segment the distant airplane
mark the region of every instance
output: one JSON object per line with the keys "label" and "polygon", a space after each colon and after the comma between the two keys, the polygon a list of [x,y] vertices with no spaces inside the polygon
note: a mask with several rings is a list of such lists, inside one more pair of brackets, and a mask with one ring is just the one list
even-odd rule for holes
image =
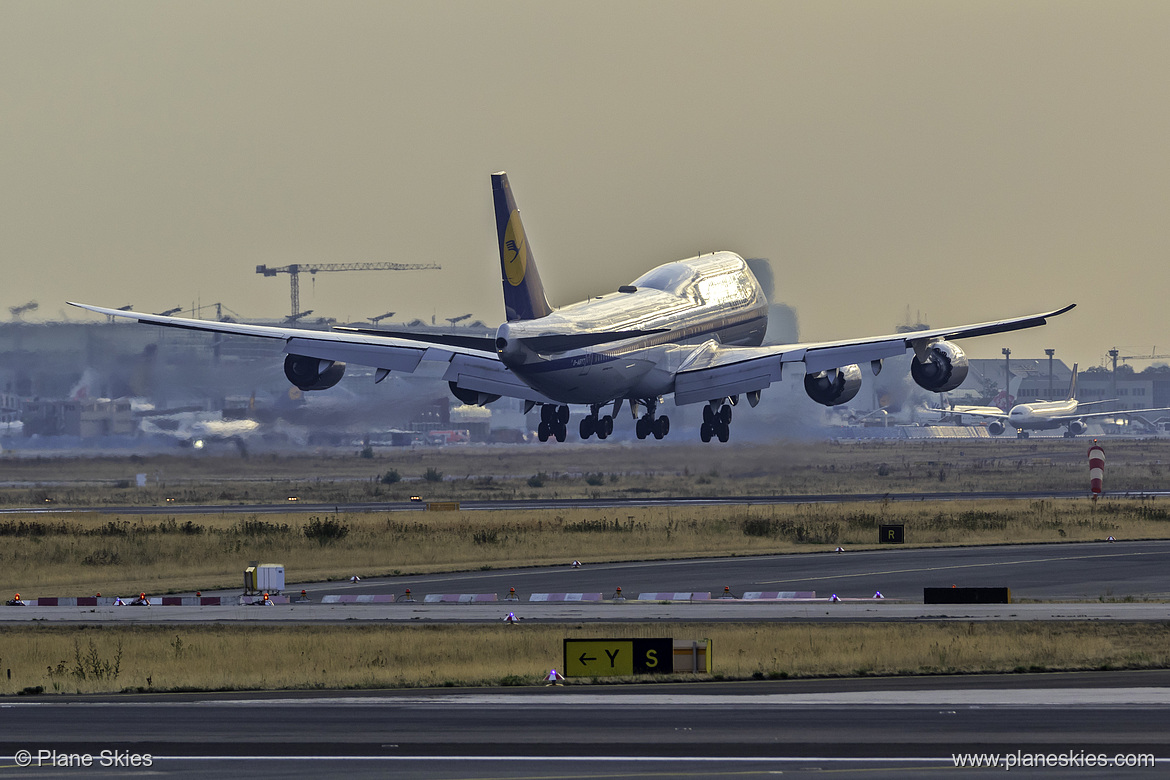
{"label": "distant airplane", "polygon": [[1059,401],[1041,401],[1017,404],[1006,413],[996,407],[959,405],[931,410],[943,414],[944,419],[949,417],[961,421],[962,416],[989,418],[993,421],[987,425],[988,432],[994,436],[1002,435],[1009,425],[1016,429],[1018,438],[1029,438],[1029,430],[1049,430],[1066,426],[1065,437],[1072,438],[1087,431],[1086,419],[1102,417],[1125,417],[1154,412],[1170,411],[1170,407],[1121,411],[1087,412],[1079,411],[1084,407],[1111,401],[1098,401],[1079,403],[1075,397],[1078,364],[1074,364],[1067,398]]}
{"label": "distant airplane", "polygon": [[910,375],[924,389],[942,393],[958,387],[968,374],[967,356],[951,339],[1001,333],[1038,326],[1072,308],[985,323],[850,340],[761,347],[767,324],[767,299],[742,257],[726,250],[658,266],[617,291],[554,310],[547,301],[534,256],[505,172],[492,175],[506,322],[490,337],[402,332],[356,327],[337,327],[327,332],[178,318],[77,304],[80,308],[149,324],[283,340],[286,378],[301,390],[325,390],[339,382],[348,362],[374,367],[376,383],[394,371],[413,372],[426,360],[446,364],[445,377],[454,396],[467,404],[485,405],[505,395],[525,400],[525,412],[541,405],[540,441],[566,439],[571,403],[589,406],[578,430],[582,439],[609,437],[623,401],[629,403],[638,439],[669,434],[669,418],[658,411],[664,397],[673,393],[676,405],[704,403],[700,439],[728,441],[733,407],[742,395],[755,407],[763,390],[781,379],[785,365],[800,372],[808,396],[826,406],[842,405],[856,396],[862,384],[861,362],[878,374],[884,359],[914,351]]}
{"label": "distant airplane", "polygon": [[247,439],[259,435],[261,425],[253,419],[224,419],[221,412],[174,412],[145,415],[139,425],[141,434],[173,439],[182,445],[201,450],[211,441],[228,441],[242,447]]}

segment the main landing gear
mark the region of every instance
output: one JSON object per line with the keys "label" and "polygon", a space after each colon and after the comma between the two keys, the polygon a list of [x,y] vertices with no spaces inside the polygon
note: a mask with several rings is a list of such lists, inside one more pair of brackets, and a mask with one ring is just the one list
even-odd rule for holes
{"label": "main landing gear", "polygon": [[[700,437],[703,442],[709,442],[714,436],[721,442],[728,442],[730,433],[729,427],[732,417],[732,406],[737,399],[719,399],[709,402],[703,409],[703,422],[700,429]],[[728,400],[732,403],[724,403]]]}
{"label": "main landing gear", "polygon": [[591,414],[583,418],[580,422],[579,431],[582,439],[587,439],[595,433],[599,440],[603,440],[613,433],[613,419],[611,415],[599,416],[599,406],[594,404],[591,408]]}
{"label": "main landing gear", "polygon": [[568,405],[555,406],[547,404],[541,404],[541,421],[538,427],[538,438],[541,442],[545,442],[554,437],[558,442],[564,442],[567,435],[567,424],[569,420],[570,412]]}
{"label": "main landing gear", "polygon": [[670,429],[670,421],[666,415],[656,416],[656,402],[648,400],[645,404],[647,410],[645,414],[636,420],[635,431],[638,439],[644,439],[652,435],[659,440],[666,436]]}

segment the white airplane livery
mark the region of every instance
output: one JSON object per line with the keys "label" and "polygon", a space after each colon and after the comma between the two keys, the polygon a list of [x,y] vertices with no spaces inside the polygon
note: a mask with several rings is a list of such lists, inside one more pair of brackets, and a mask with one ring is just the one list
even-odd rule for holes
{"label": "white airplane livery", "polygon": [[610,294],[554,309],[547,301],[533,252],[505,172],[492,175],[505,316],[494,338],[343,327],[326,332],[189,319],[73,304],[92,311],[148,324],[283,340],[286,377],[301,390],[324,390],[338,383],[348,362],[375,368],[375,382],[394,371],[413,372],[425,361],[446,364],[444,376],[456,398],[468,404],[485,405],[503,396],[524,399],[526,411],[541,405],[540,439],[565,441],[571,403],[589,407],[578,428],[581,438],[608,438],[622,404],[629,404],[637,437],[660,439],[670,433],[670,419],[659,411],[665,397],[673,394],[675,405],[704,403],[700,439],[728,441],[733,408],[742,396],[755,407],[762,391],[783,378],[785,367],[796,371],[811,399],[826,406],[842,405],[856,396],[863,380],[860,365],[868,364],[876,375],[884,360],[914,350],[911,375],[922,388],[943,393],[959,386],[968,374],[967,357],[953,340],[1035,327],[1073,308],[964,326],[850,340],[764,346],[768,301],[743,258],[733,252],[716,252],[659,266]]}
{"label": "white airplane livery", "polygon": [[948,409],[934,409],[946,416],[961,420],[963,415],[991,419],[987,426],[988,432],[994,436],[1002,435],[1009,425],[1017,430],[1017,438],[1028,438],[1030,430],[1051,430],[1065,426],[1065,438],[1071,438],[1084,433],[1087,429],[1086,419],[1106,417],[1117,418],[1155,412],[1170,411],[1170,407],[1120,411],[1085,412],[1083,407],[1111,402],[1107,400],[1079,403],[1075,397],[1078,365],[1074,363],[1068,394],[1065,400],[1028,402],[1014,405],[1007,413],[994,407],[954,406]]}

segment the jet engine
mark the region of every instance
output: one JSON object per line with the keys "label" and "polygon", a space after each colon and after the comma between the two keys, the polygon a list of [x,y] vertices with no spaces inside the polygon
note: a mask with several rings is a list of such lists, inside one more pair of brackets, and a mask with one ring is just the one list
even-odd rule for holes
{"label": "jet engine", "polygon": [[340,381],[344,374],[346,363],[309,357],[300,355],[287,354],[284,363],[284,372],[289,381],[295,386],[303,391],[324,390],[333,387]]}
{"label": "jet engine", "polygon": [[964,352],[956,345],[946,341],[940,341],[930,345],[927,359],[923,363],[916,354],[911,363],[911,374],[914,380],[920,387],[937,393],[950,391],[960,386],[968,374],[968,361]]}
{"label": "jet engine", "polygon": [[994,436],[1000,436],[1006,429],[1005,424],[999,420],[994,420],[987,425],[988,433]]}
{"label": "jet engine", "polygon": [[854,398],[860,390],[862,379],[860,368],[855,363],[832,370],[819,372],[805,375],[804,380],[805,389],[810,398],[818,403],[828,406],[833,406],[846,403]]}
{"label": "jet engine", "polygon": [[499,399],[501,395],[485,393],[460,387],[455,381],[450,381],[449,386],[452,393],[456,398],[465,404],[477,406],[483,406],[494,401]]}
{"label": "jet engine", "polygon": [[1076,420],[1069,423],[1068,427],[1068,431],[1071,436],[1076,436],[1085,433],[1087,429],[1087,424],[1080,420]]}

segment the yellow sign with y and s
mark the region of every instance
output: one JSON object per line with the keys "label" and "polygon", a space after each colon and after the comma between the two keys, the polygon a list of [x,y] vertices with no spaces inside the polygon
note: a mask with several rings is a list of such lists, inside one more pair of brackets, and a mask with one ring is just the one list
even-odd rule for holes
{"label": "yellow sign with y and s", "polygon": [[673,674],[674,639],[670,638],[610,639],[566,639],[564,641],[563,672],[566,677],[628,676],[642,674]]}

